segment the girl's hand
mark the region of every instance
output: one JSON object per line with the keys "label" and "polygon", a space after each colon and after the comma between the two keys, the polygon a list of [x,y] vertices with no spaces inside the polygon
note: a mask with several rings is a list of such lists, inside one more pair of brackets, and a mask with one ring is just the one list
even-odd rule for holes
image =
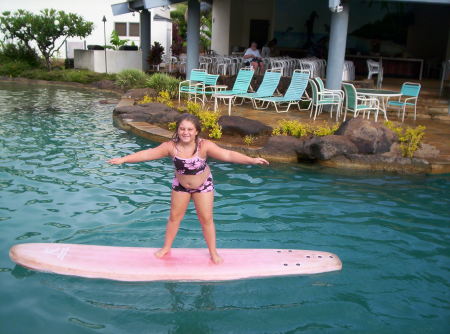
{"label": "girl's hand", "polygon": [[107,161],[107,162],[111,164],[117,164],[115,165],[122,164],[124,163],[124,159],[122,158],[114,158]]}
{"label": "girl's hand", "polygon": [[260,158],[253,158],[253,164],[262,165],[269,165],[269,163],[266,159]]}

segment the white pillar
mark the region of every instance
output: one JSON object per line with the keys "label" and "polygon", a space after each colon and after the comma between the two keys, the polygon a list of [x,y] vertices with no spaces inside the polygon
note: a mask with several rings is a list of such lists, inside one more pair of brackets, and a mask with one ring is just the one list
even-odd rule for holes
{"label": "white pillar", "polygon": [[225,55],[229,54],[230,34],[230,16],[231,0],[221,0],[219,1],[213,1],[212,8],[212,28],[211,45],[211,49],[218,53],[218,54]]}

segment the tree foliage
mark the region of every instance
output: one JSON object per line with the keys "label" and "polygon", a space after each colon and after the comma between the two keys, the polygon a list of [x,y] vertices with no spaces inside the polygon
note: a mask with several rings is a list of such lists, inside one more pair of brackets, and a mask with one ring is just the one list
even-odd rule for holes
{"label": "tree foliage", "polygon": [[93,27],[93,23],[85,20],[79,15],[72,13],[67,13],[53,9],[43,9],[37,14],[24,10],[20,9],[14,12],[6,11],[0,14],[0,31],[4,34],[5,38],[14,41],[19,41],[32,51],[34,42],[44,58],[47,68],[51,70],[51,59],[69,37],[77,37],[84,38],[91,34]]}
{"label": "tree foliage", "polygon": [[[172,50],[174,54],[179,55],[181,52],[181,48],[186,45],[187,37],[187,24],[186,20],[187,14],[187,4],[177,4],[174,9],[170,13],[173,24],[172,39]],[[210,9],[201,12],[200,21],[200,44],[204,50],[209,50],[211,43],[212,19],[212,14]]]}

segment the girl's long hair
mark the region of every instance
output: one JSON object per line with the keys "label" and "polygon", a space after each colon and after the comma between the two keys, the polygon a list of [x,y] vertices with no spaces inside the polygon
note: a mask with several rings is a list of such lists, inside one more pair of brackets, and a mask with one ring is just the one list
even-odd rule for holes
{"label": "girl's long hair", "polygon": [[184,121],[188,121],[192,123],[198,132],[195,139],[195,149],[194,154],[197,150],[199,141],[199,137],[201,132],[201,124],[199,119],[197,116],[187,113],[182,113],[178,118],[176,122],[175,132],[174,133],[172,137],[172,140],[175,144],[176,145],[180,140],[178,133],[179,128],[180,124]]}

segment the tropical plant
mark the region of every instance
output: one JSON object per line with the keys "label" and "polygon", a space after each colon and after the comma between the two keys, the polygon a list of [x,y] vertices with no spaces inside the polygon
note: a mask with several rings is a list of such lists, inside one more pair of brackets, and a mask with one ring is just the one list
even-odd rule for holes
{"label": "tropical plant", "polygon": [[211,11],[207,11],[209,12],[202,13],[201,17],[200,28],[200,43],[202,47],[205,51],[210,49],[211,44],[212,28],[212,15]]}
{"label": "tropical plant", "polygon": [[396,126],[393,122],[387,121],[383,124],[397,134],[400,143],[400,147],[403,157],[413,158],[415,152],[421,147],[421,143],[423,138],[425,134],[426,126],[408,127]]}
{"label": "tropical plant", "polygon": [[[173,23],[172,34],[172,50],[173,54],[178,55],[182,52],[183,46],[186,46],[187,34],[187,24],[186,20],[187,12],[187,4],[176,4],[170,14]],[[204,50],[209,50],[211,42],[212,22],[212,13],[210,8],[206,10],[202,10],[200,18],[200,44]]]}
{"label": "tropical plant", "polygon": [[116,78],[116,84],[120,87],[124,89],[143,87],[144,87],[148,78],[148,75],[141,71],[136,69],[127,69],[117,73]]}
{"label": "tropical plant", "polygon": [[51,70],[51,59],[57,53],[68,37],[77,37],[84,38],[91,34],[93,27],[93,23],[85,20],[79,15],[72,13],[67,13],[53,9],[43,9],[37,14],[24,10],[20,9],[14,12],[4,11],[0,16],[0,30],[3,34],[5,39],[9,39],[13,41],[19,41],[25,45],[29,50],[33,50],[33,44],[34,42],[44,58],[47,69]]}
{"label": "tropical plant", "polygon": [[173,21],[172,30],[172,43],[171,48],[172,54],[178,56],[182,53],[183,49],[183,40],[180,35],[178,23],[174,22]]}
{"label": "tropical plant", "polygon": [[126,45],[129,40],[127,39],[120,39],[120,38],[116,30],[113,30],[110,37],[110,42],[112,45],[114,50],[119,50],[120,47]]}
{"label": "tropical plant", "polygon": [[153,73],[147,80],[145,86],[151,88],[155,89],[158,93],[162,91],[167,91],[172,99],[178,94],[178,87],[180,80],[172,76],[162,73]]}
{"label": "tropical plant", "polygon": [[162,60],[162,57],[164,53],[164,48],[159,42],[155,41],[153,45],[151,46],[149,55],[147,61],[150,65],[157,65],[161,64]]}
{"label": "tropical plant", "polygon": [[182,3],[174,5],[174,9],[170,12],[171,19],[173,23],[177,25],[178,33],[180,38],[185,41],[187,36],[187,23],[185,17],[187,9],[187,5],[185,3]]}

